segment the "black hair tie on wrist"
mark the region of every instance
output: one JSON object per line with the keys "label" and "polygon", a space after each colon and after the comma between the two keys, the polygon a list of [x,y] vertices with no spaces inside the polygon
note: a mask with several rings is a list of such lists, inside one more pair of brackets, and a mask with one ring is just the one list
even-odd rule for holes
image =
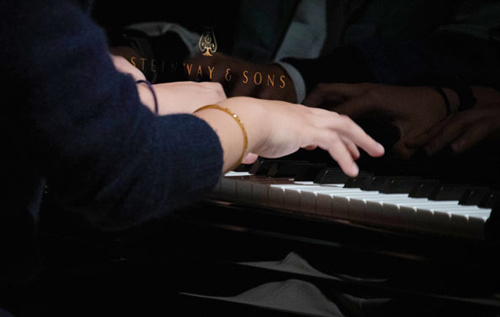
{"label": "black hair tie on wrist", "polygon": [[154,102],[154,110],[157,115],[158,113],[158,103],[156,94],[151,83],[147,80],[137,80],[136,83],[137,84],[143,83],[147,85],[153,96]]}
{"label": "black hair tie on wrist", "polygon": [[442,97],[445,103],[446,109],[446,115],[448,116],[452,113],[450,103],[448,98],[445,92],[442,87],[438,86],[435,86],[434,88]]}
{"label": "black hair tie on wrist", "polygon": [[[453,109],[455,113],[463,111],[470,109],[475,105],[477,101],[471,88],[469,83],[458,75],[442,73],[435,73],[428,75],[430,77],[429,84],[435,87],[446,88],[453,90],[456,94],[458,98],[459,103],[457,109]],[[441,93],[439,89],[436,90]]]}

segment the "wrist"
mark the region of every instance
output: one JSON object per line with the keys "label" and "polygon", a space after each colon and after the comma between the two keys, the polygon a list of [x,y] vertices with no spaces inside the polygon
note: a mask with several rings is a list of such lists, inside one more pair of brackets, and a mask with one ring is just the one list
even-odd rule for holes
{"label": "wrist", "polygon": [[245,97],[232,97],[221,102],[220,105],[229,109],[238,115],[243,124],[245,125],[248,137],[247,152],[256,154],[265,142],[265,137],[270,134],[269,128],[271,125],[266,123],[267,117],[259,98]]}
{"label": "wrist", "polygon": [[[199,109],[194,115],[206,121],[218,135],[224,154],[224,163],[223,172],[228,171],[233,169],[238,164],[241,157],[249,153],[256,153],[267,132],[268,124],[262,124],[262,108],[257,99],[246,97],[233,97],[218,103],[219,106],[225,108],[237,116],[240,121],[241,126],[233,116],[218,109],[211,108]],[[241,128],[243,124],[244,130]]]}
{"label": "wrist", "polygon": [[431,84],[436,87],[441,87],[446,93],[449,98],[451,104],[451,99],[455,99],[454,106],[454,113],[462,111],[467,110],[473,107],[477,101],[469,84],[464,79],[459,76],[446,74],[440,74],[438,73],[433,75],[433,77],[430,81]]}
{"label": "wrist", "polygon": [[454,114],[456,114],[458,111],[460,101],[457,94],[456,95],[455,91],[449,88],[445,88],[438,86],[433,87],[433,88],[439,95],[441,99],[443,107],[443,112],[445,117]]}
{"label": "wrist", "polygon": [[243,160],[247,153],[248,145],[248,135],[246,131],[245,125],[242,122],[238,115],[229,109],[225,107],[223,107],[217,104],[211,104],[202,107],[194,111],[194,113],[198,113],[198,112],[210,109],[221,111],[225,113],[231,117],[238,125],[240,129],[241,133],[243,137],[243,146],[240,157],[237,161],[236,165],[240,165],[243,161]]}

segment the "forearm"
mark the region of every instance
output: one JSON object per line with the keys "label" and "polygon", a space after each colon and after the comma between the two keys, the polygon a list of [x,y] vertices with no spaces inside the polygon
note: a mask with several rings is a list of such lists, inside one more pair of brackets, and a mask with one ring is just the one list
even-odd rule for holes
{"label": "forearm", "polygon": [[144,108],[137,113],[136,120],[119,127],[113,122],[105,122],[109,126],[102,135],[96,133],[75,135],[72,146],[63,148],[61,154],[50,160],[56,162],[48,174],[49,186],[57,198],[66,209],[80,212],[96,226],[106,229],[117,229],[129,227],[151,219],[164,217],[181,208],[198,201],[213,188],[221,176],[222,155],[217,136],[206,123],[190,115],[155,116]]}

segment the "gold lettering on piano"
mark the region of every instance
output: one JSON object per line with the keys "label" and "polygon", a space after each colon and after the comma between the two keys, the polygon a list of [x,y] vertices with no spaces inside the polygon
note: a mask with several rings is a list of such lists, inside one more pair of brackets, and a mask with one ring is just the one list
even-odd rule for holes
{"label": "gold lettering on piano", "polygon": [[186,80],[193,80],[193,76],[198,80],[237,82],[247,85],[274,87],[281,89],[285,88],[288,80],[286,75],[277,75],[256,67],[247,69],[241,69],[235,70],[230,67],[224,67],[214,59],[210,58],[217,50],[217,41],[216,43],[213,27],[206,27],[199,41],[199,48],[205,56],[200,63],[196,62],[166,61],[167,60],[150,59],[136,55],[132,55],[128,58],[131,64],[140,70],[145,73],[167,73],[179,75],[183,69]]}
{"label": "gold lettering on piano", "polygon": [[242,82],[245,84],[247,84],[249,80],[248,77],[248,70],[245,70],[241,73],[243,73],[243,76],[244,78]]}
{"label": "gold lettering on piano", "polygon": [[231,81],[231,77],[232,78],[230,73],[231,69],[229,68],[227,68],[225,74],[224,78],[225,78],[226,81]]}
{"label": "gold lettering on piano", "polygon": [[184,65],[188,75],[191,75],[192,68],[192,64],[187,64],[183,63],[183,65]]}
{"label": "gold lettering on piano", "polygon": [[[207,78],[212,81],[215,77],[219,78],[221,76],[219,72],[223,72],[223,77],[225,81],[230,82],[235,78],[243,83],[258,86],[265,85],[269,87],[277,87],[281,89],[286,88],[287,77],[281,74],[278,78],[279,82],[276,82],[277,79],[275,74],[270,74],[259,71],[251,71],[247,69],[243,70],[239,76],[233,76],[232,69],[230,68],[216,68],[216,66],[193,65],[192,63],[182,63],[185,75],[188,77],[194,75],[199,78]],[[168,63],[165,61],[160,61],[153,59],[149,60],[145,58],[132,56],[129,60],[131,64],[142,71],[161,72],[168,72],[173,73],[179,68],[178,63]],[[219,76],[214,76],[218,74]]]}
{"label": "gold lettering on piano", "polygon": [[273,73],[271,78],[271,74],[267,74],[267,86],[271,86],[274,87],[274,82],[275,76]]}
{"label": "gold lettering on piano", "polygon": [[213,67],[207,66],[209,71],[209,79],[212,80],[213,78],[213,72],[215,68],[216,67]]}
{"label": "gold lettering on piano", "polygon": [[254,77],[253,75],[255,85],[260,86],[260,85],[262,82],[262,74],[259,72],[255,72]]}
{"label": "gold lettering on piano", "polygon": [[286,86],[285,81],[286,76],[285,75],[281,75],[280,77],[280,81],[282,84],[278,87],[283,88]]}

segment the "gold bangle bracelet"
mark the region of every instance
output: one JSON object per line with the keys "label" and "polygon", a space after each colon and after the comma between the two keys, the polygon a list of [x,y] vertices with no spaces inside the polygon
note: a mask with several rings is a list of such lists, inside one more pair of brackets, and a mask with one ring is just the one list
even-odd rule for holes
{"label": "gold bangle bracelet", "polygon": [[194,113],[207,109],[214,109],[222,111],[230,115],[238,124],[242,132],[244,138],[243,149],[242,153],[238,161],[237,160],[237,165],[240,165],[246,153],[248,145],[248,136],[244,125],[237,114],[233,113],[232,111],[224,107],[215,104],[211,104],[211,105],[204,106],[194,111]]}

